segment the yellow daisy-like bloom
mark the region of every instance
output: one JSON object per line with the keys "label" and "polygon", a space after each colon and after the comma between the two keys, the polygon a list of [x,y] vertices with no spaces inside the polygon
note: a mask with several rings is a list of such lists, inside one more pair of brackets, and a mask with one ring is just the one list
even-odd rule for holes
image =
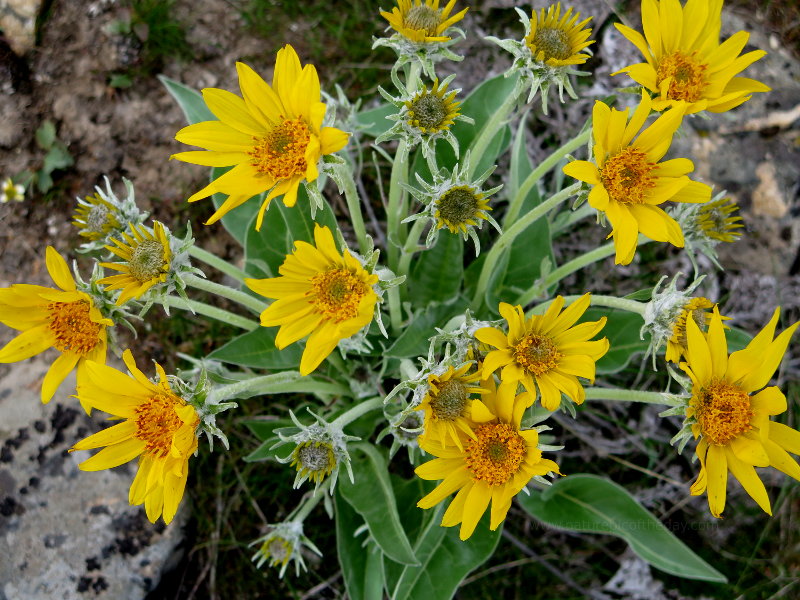
{"label": "yellow daisy-like bloom", "polygon": [[521,306],[514,307],[506,303],[500,303],[499,312],[508,324],[508,333],[492,327],[479,328],[474,335],[479,341],[495,348],[486,356],[483,367],[483,379],[487,378],[502,366],[501,377],[503,383],[514,384],[521,383],[530,394],[531,404],[536,397],[537,386],[542,407],[551,411],[558,409],[563,392],[576,404],[581,404],[585,398],[585,392],[577,377],[583,377],[593,382],[595,377],[595,364],[609,349],[608,339],[590,340],[606,325],[606,316],[597,321],[574,325],[590,305],[590,294],[587,293],[564,309],[564,298],[560,295],[556,297],[544,315],[535,315],[527,320]]}
{"label": "yellow daisy-like bloom", "polygon": [[85,204],[80,204],[74,213],[72,224],[80,230],[79,235],[93,241],[103,239],[112,231],[120,229],[120,224],[115,215],[116,209],[111,203],[103,199],[98,193],[85,197]]}
{"label": "yellow daisy-like bloom", "polygon": [[252,290],[268,298],[276,299],[261,315],[261,326],[280,326],[275,342],[279,350],[304,337],[309,336],[300,364],[300,372],[304,375],[311,373],[335,348],[341,339],[349,338],[371,322],[378,297],[372,287],[379,280],[377,275],[368,273],[346,248],[342,255],[338,252],[330,229],[315,224],[314,236],[316,247],[304,241],[296,241],[294,253],[288,256],[279,269],[280,277],[264,279],[245,279],[245,284]]}
{"label": "yellow daisy-like bloom", "polygon": [[725,507],[727,480],[729,471],[765,512],[771,514],[770,502],[765,488],[754,468],[771,466],[800,481],[800,466],[787,452],[800,455],[800,432],[770,420],[770,416],[779,415],[787,410],[786,397],[776,386],[766,387],[782,359],[792,335],[800,323],[795,323],[773,339],[780,311],[778,307],[767,326],[742,350],[729,355],[721,316],[716,308],[705,335],[692,319],[687,323],[688,359],[680,366],[691,378],[693,392],[685,415],[694,420],[692,431],[695,438],[700,437],[696,450],[701,466],[699,476],[691,488],[691,495],[700,495],[707,491],[710,512],[719,518]]}
{"label": "yellow daisy-like bloom", "polygon": [[703,297],[695,297],[685,304],[680,313],[673,323],[672,334],[667,343],[665,359],[670,362],[678,363],[682,355],[686,352],[687,346],[687,336],[686,329],[688,320],[693,320],[703,331],[707,330],[708,325],[711,315],[708,309],[714,308],[714,303]]}
{"label": "yellow daisy-like bloom", "polygon": [[380,11],[381,16],[385,18],[393,29],[409,40],[416,43],[433,43],[449,41],[451,38],[442,34],[450,27],[462,19],[468,10],[468,7],[450,17],[457,0],[450,0],[443,9],[439,9],[440,0],[398,0],[397,6],[393,7],[391,12]]}
{"label": "yellow daisy-like bloom", "polygon": [[480,422],[473,430],[472,437],[460,430],[461,445],[447,447],[432,438],[422,437],[419,441],[420,448],[437,458],[418,467],[414,472],[424,480],[443,480],[433,491],[418,502],[417,506],[424,509],[430,508],[441,502],[454,492],[458,492],[443,516],[441,526],[450,527],[460,523],[460,538],[465,541],[472,535],[479,520],[491,503],[490,529],[495,530],[505,518],[514,496],[522,490],[532,477],[561,472],[554,461],[542,458],[542,452],[538,448],[538,432],[534,430],[520,430],[521,418],[528,404],[527,394],[515,395],[515,386],[502,385],[496,390],[492,379],[488,383],[489,393],[482,398],[483,414]]}
{"label": "yellow daisy-like bloom", "polygon": [[116,369],[93,362],[87,363],[87,378],[78,388],[77,394],[82,403],[108,413],[121,422],[76,443],[70,451],[106,447],[80,464],[79,469],[86,471],[96,471],[116,467],[139,456],[138,470],[130,488],[129,501],[132,505],[144,504],[148,519],[154,523],[160,515],[167,524],[173,519],[183,494],[188,474],[188,460],[198,447],[196,431],[200,419],[194,408],[171,390],[164,369],[155,362],[159,383],[152,383],[137,367],[130,350],[123,352],[123,359],[132,376],[125,375]]}
{"label": "yellow daisy-like bloom", "polygon": [[88,294],[78,290],[66,262],[53,247],[48,246],[46,252],[46,265],[50,276],[59,289],[27,284],[16,284],[0,290],[0,322],[22,332],[0,350],[0,363],[13,363],[29,358],[50,348],[56,348],[61,354],[52,364],[44,378],[41,390],[42,403],[49,403],[59,386],[70,372],[77,367],[77,381],[79,386],[86,376],[86,360],[105,363],[107,346],[107,336],[106,327],[114,325],[113,321],[103,317]]}
{"label": "yellow daisy-like bloom", "polygon": [[706,237],[721,242],[734,242],[741,236],[741,232],[737,230],[743,227],[742,218],[736,212],[739,206],[729,198],[722,199],[707,203],[700,208],[696,218],[697,225]]}
{"label": "yellow daisy-like bloom", "polygon": [[473,422],[472,416],[474,412],[481,413],[480,401],[470,398],[470,394],[483,394],[487,391],[480,386],[481,371],[468,374],[471,365],[467,364],[456,370],[452,365],[443,375],[428,375],[428,391],[417,409],[424,411],[424,439],[432,439],[446,447],[451,440],[461,449],[459,430],[474,438],[471,427]]}
{"label": "yellow daisy-like bloom", "polygon": [[116,246],[105,246],[106,249],[126,262],[116,263],[105,262],[100,265],[122,273],[100,279],[97,283],[106,285],[107,290],[123,289],[115,304],[121,305],[133,298],[139,298],[153,286],[166,280],[172,257],[169,240],[163,225],[155,221],[152,234],[143,226],[130,225],[132,236],[122,233],[125,242],[111,239]]}
{"label": "yellow daisy-like bloom", "polygon": [[329,443],[321,441],[306,441],[296,446],[292,453],[290,466],[294,466],[301,476],[306,476],[317,485],[332,473],[337,464],[336,457],[333,448]]}
{"label": "yellow daisy-like bloom", "polygon": [[589,205],[606,215],[611,224],[616,253],[615,264],[629,264],[634,257],[639,232],[656,241],[666,241],[683,248],[684,240],[679,224],[657,205],[666,201],[699,203],[708,201],[711,196],[711,187],[691,180],[686,175],[695,169],[692,160],[681,158],[658,162],[664,157],[683,118],[683,109],[679,106],[668,111],[639,133],[651,111],[652,100],[644,93],[640,103],[628,121],[628,110],[618,111],[599,101],[595,103],[593,111],[594,163],[587,161],[573,161],[562,168],[566,174],[594,186],[588,196]]}
{"label": "yellow daisy-like bloom", "polygon": [[720,44],[722,0],[688,0],[683,8],[678,0],[643,0],[641,7],[644,36],[627,26],[616,24],[617,29],[640,51],[647,62],[622,68],[618,73],[624,73],[654,95],[654,109],[661,111],[685,101],[687,115],[705,110],[717,113],[729,110],[747,101],[753,93],[770,91],[769,86],[755,80],[737,76],[744,69],[765,55],[764,51],[758,50],[739,55],[749,40],[749,33],[741,30]]}
{"label": "yellow daisy-like bloom", "polygon": [[447,85],[440,87],[436,78],[430,91],[426,88],[415,94],[411,100],[404,103],[408,113],[407,125],[425,134],[433,134],[446,131],[452,126],[459,113],[460,101],[455,101],[456,91],[447,92]]}
{"label": "yellow daisy-like bloom", "polygon": [[447,228],[453,234],[466,234],[469,226],[477,226],[480,220],[487,220],[488,212],[492,210],[488,205],[488,200],[483,193],[477,191],[475,187],[468,185],[452,186],[435,200],[435,209],[434,216],[436,220],[436,228],[441,229]]}
{"label": "yellow daisy-like bloom", "polygon": [[561,3],[559,2],[546,8],[540,9],[539,14],[533,12],[530,22],[530,32],[524,40],[532,55],[537,61],[552,67],[557,67],[582,64],[589,58],[589,54],[583,54],[580,52],[595,41],[588,39],[593,30],[583,28],[590,21],[591,17],[579,22],[580,13],[571,14],[574,9],[570,8],[561,16]]}
{"label": "yellow daisy-like bloom", "polygon": [[177,132],[176,139],[180,142],[201,147],[208,150],[177,153],[171,157],[188,163],[217,167],[235,167],[187,199],[191,202],[219,193],[227,195],[227,199],[205,224],[211,224],[252,197],[269,190],[258,214],[256,229],[260,229],[264,213],[272,199],[282,195],[285,206],[295,206],[299,184],[304,180],[310,182],[318,178],[318,164],[322,156],[336,152],[346,145],[348,134],[334,127],[321,127],[327,106],[320,101],[320,82],[314,65],[302,66],[293,46],[287,45],[278,52],[271,87],[248,65],[236,63],[242,97],[221,89],[209,88],[202,90],[204,101],[219,121],[207,121],[191,125]]}

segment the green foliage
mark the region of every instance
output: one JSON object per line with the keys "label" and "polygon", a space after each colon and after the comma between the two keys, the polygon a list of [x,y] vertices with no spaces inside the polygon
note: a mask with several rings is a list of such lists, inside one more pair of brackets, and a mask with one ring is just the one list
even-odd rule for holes
{"label": "green foliage", "polygon": [[32,169],[27,169],[15,177],[15,181],[27,188],[35,185],[40,193],[47,194],[54,186],[53,173],[70,167],[74,164],[74,160],[63,142],[57,138],[56,128],[53,122],[46,119],[35,132],[35,138],[37,146],[44,154],[38,166]]}

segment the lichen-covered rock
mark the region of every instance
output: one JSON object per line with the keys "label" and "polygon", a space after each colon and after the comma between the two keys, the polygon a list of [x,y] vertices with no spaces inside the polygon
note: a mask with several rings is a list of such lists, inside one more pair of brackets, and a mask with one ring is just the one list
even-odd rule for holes
{"label": "lichen-covered rock", "polygon": [[0,0],[0,27],[15,53],[22,56],[35,45],[35,28],[36,18],[41,8],[42,0]]}

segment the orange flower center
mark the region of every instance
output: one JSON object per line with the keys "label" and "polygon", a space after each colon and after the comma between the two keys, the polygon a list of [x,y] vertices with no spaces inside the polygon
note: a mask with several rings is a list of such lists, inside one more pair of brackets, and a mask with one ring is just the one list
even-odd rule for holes
{"label": "orange flower center", "polygon": [[434,9],[426,4],[422,4],[414,6],[404,15],[403,22],[405,26],[411,29],[425,32],[426,36],[436,36],[438,26],[441,22],[439,11]]}
{"label": "orange flower center", "polygon": [[688,55],[679,52],[675,52],[660,59],[657,70],[657,84],[660,90],[663,81],[670,80],[667,96],[670,100],[683,100],[689,102],[696,102],[701,98],[706,85],[704,74],[709,66],[700,62],[696,59],[696,51]]}
{"label": "orange flower center", "polygon": [[431,388],[429,401],[433,414],[434,418],[449,421],[465,416],[469,396],[465,385],[459,380],[452,379],[435,384],[439,389],[435,393]]}
{"label": "orange flower center", "polygon": [[545,27],[538,27],[532,39],[527,39],[527,43],[533,54],[538,57],[540,52],[544,55],[539,59],[545,61],[552,59],[559,60],[567,60],[572,54],[572,47],[567,32],[559,28]]}
{"label": "orange flower center", "polygon": [[146,443],[146,452],[157,457],[166,457],[170,452],[175,434],[184,423],[175,410],[176,404],[181,406],[184,402],[175,396],[158,394],[136,408],[136,429],[135,437]]}
{"label": "orange flower center", "polygon": [[92,321],[90,317],[90,302],[82,300],[72,302],[54,302],[49,304],[50,320],[49,326],[56,339],[54,347],[63,353],[68,351],[78,354],[85,355],[94,349],[100,341],[99,335],[103,326]]}
{"label": "orange flower center", "polygon": [[477,439],[471,440],[465,445],[465,461],[474,481],[483,481],[492,486],[506,484],[520,468],[525,457],[525,441],[514,428],[504,423],[491,423],[478,426],[474,431]]}
{"label": "orange flower center", "polygon": [[755,413],[751,409],[750,396],[740,387],[724,382],[712,382],[709,386],[701,389],[697,395],[697,421],[700,426],[703,436],[713,443],[719,445],[726,445],[739,435],[752,429],[751,421]]}
{"label": "orange flower center", "polygon": [[357,317],[361,298],[365,296],[369,290],[369,286],[356,276],[346,269],[340,268],[318,273],[311,278],[312,290],[307,294],[313,297],[313,302],[325,317],[337,323]]}
{"label": "orange flower center", "polygon": [[305,173],[307,165],[305,155],[311,135],[309,128],[303,120],[299,119],[285,120],[264,137],[256,138],[256,142],[252,150],[248,153],[252,160],[251,164],[260,174],[267,175],[276,180],[289,179],[296,175]]}
{"label": "orange flower center", "polygon": [[654,177],[649,174],[657,165],[649,161],[645,153],[633,147],[627,147],[619,153],[607,160],[601,171],[600,177],[603,185],[612,200],[625,204],[644,204],[646,192],[655,185]]}
{"label": "orange flower center", "polygon": [[550,338],[533,334],[528,334],[517,344],[513,348],[513,353],[515,361],[527,371],[538,376],[543,375],[557,366],[560,355],[556,346]]}

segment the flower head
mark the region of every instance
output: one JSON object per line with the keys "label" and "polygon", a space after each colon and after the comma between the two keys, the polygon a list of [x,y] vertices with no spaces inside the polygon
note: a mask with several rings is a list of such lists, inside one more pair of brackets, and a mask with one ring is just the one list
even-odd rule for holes
{"label": "flower head", "polygon": [[206,148],[206,152],[198,151],[182,152],[171,157],[188,163],[219,167],[234,167],[188,199],[191,203],[217,193],[226,195],[227,199],[206,223],[211,224],[252,197],[268,191],[257,216],[256,229],[260,229],[265,211],[272,199],[282,195],[285,206],[294,206],[301,181],[313,182],[318,178],[320,158],[344,148],[349,134],[332,127],[322,127],[327,107],[320,100],[320,86],[317,72],[312,65],[302,66],[293,46],[287,45],[278,52],[271,87],[245,63],[236,63],[243,98],[225,90],[210,88],[202,90],[204,101],[219,121],[208,121],[190,125],[177,133],[175,138],[180,142]]}
{"label": "flower head", "polygon": [[88,252],[102,249],[106,245],[110,243],[113,236],[122,234],[131,226],[137,226],[143,223],[147,215],[136,207],[133,184],[128,180],[123,178],[127,193],[125,199],[120,199],[114,193],[107,177],[105,177],[106,191],[96,186],[94,195],[77,199],[78,205],[73,216],[72,224],[79,229],[79,235],[86,240],[79,248],[79,252]]}
{"label": "flower head", "polygon": [[7,203],[13,201],[21,202],[24,200],[25,188],[23,185],[14,183],[10,177],[3,180],[0,184],[0,203]]}
{"label": "flower head", "polygon": [[755,80],[738,76],[745,68],[765,55],[765,51],[757,50],[739,55],[749,40],[749,33],[741,30],[720,44],[722,0],[688,0],[683,8],[677,0],[642,0],[641,8],[644,36],[627,26],[616,24],[617,29],[642,53],[646,61],[626,67],[616,73],[625,73],[654,96],[653,107],[659,111],[685,103],[686,115],[706,110],[717,113],[727,111],[747,101],[753,93],[770,91],[769,87]]}
{"label": "flower head", "polygon": [[483,363],[483,380],[487,378],[502,366],[501,377],[503,384],[513,384],[514,390],[520,382],[529,393],[531,404],[537,396],[537,387],[542,406],[549,411],[559,409],[562,393],[578,405],[585,400],[585,392],[577,377],[582,377],[594,382],[595,364],[609,349],[608,339],[590,340],[605,326],[606,317],[596,321],[574,325],[590,305],[590,294],[585,294],[563,310],[564,298],[557,295],[544,315],[535,315],[526,320],[522,307],[501,303],[498,310],[508,324],[508,333],[494,327],[487,327],[476,330],[475,336],[478,340],[496,349],[488,353]]}
{"label": "flower head", "polygon": [[441,526],[448,527],[460,524],[460,538],[465,541],[472,535],[479,520],[491,503],[490,529],[495,530],[505,518],[513,498],[534,477],[540,478],[549,473],[560,473],[558,465],[554,461],[542,458],[542,453],[538,446],[538,430],[520,430],[521,417],[529,404],[526,393],[515,395],[516,386],[502,385],[496,389],[490,377],[488,393],[480,400],[483,409],[471,435],[459,430],[461,444],[447,447],[435,440],[426,436],[420,439],[420,447],[437,458],[418,467],[414,472],[424,480],[443,480],[432,492],[420,500],[417,505],[424,509],[433,507],[454,492],[458,492],[443,516]]}
{"label": "flower head", "polygon": [[309,335],[300,365],[300,372],[304,375],[311,373],[335,348],[340,340],[351,337],[371,322],[378,297],[372,286],[378,282],[378,276],[367,272],[346,248],[342,254],[337,250],[331,231],[327,227],[314,225],[315,246],[303,241],[295,241],[295,252],[288,256],[279,270],[280,277],[264,279],[245,279],[245,283],[251,290],[268,298],[276,299],[261,315],[261,326],[281,326],[274,343],[280,349]]}
{"label": "flower head", "polygon": [[269,566],[279,568],[279,577],[283,577],[290,561],[295,563],[295,576],[299,576],[301,569],[305,571],[306,567],[302,553],[302,547],[307,547],[317,555],[322,556],[319,550],[303,533],[303,526],[301,521],[292,520],[272,525],[270,532],[256,540],[251,545],[258,545],[258,549],[252,558],[258,568],[268,561]]}
{"label": "flower head", "polygon": [[690,180],[687,176],[695,167],[689,159],[679,158],[660,162],[670,147],[673,135],[680,125],[683,117],[683,107],[678,106],[661,115],[656,121],[639,133],[651,111],[652,101],[644,93],[640,103],[629,120],[628,110],[618,111],[599,101],[595,103],[593,111],[594,163],[587,161],[573,161],[562,168],[566,174],[593,186],[588,197],[589,204],[608,218],[611,224],[616,253],[615,262],[619,264],[630,264],[635,254],[639,232],[656,241],[666,241],[683,248],[684,238],[678,223],[657,205],[666,201],[700,203],[708,201],[711,196],[710,186]]}
{"label": "flower head", "polygon": [[390,27],[409,41],[418,44],[425,44],[449,41],[451,38],[445,35],[447,29],[462,19],[468,10],[468,7],[451,16],[456,0],[450,0],[443,8],[439,8],[439,0],[397,0],[397,6],[393,7],[391,12],[380,11],[380,13],[388,22]]}
{"label": "flower head", "polygon": [[699,270],[696,263],[695,252],[699,251],[709,258],[718,268],[722,268],[717,259],[716,247],[721,243],[733,243],[741,236],[742,218],[737,214],[738,206],[734,200],[726,196],[724,191],[716,195],[712,201],[699,205],[690,204],[678,205],[671,210],[671,216],[675,218],[683,230],[686,250],[693,264],[695,271]]}
{"label": "flower head", "polygon": [[77,380],[79,387],[86,377],[86,360],[105,363],[107,346],[107,328],[115,322],[101,314],[96,302],[83,285],[79,288],[70,272],[66,262],[53,247],[48,246],[46,252],[46,266],[53,281],[60,289],[56,289],[35,285],[19,284],[0,289],[0,322],[22,332],[0,350],[0,363],[11,363],[26,359],[53,347],[61,353],[48,370],[41,387],[41,400],[45,403],[50,401],[59,386],[70,372],[77,367]]}
{"label": "flower head", "polygon": [[782,424],[771,421],[770,417],[787,411],[786,397],[776,386],[766,387],[782,359],[792,335],[800,323],[796,323],[773,337],[781,309],[776,309],[768,325],[742,350],[728,355],[726,336],[719,311],[715,309],[705,334],[692,319],[687,322],[687,343],[686,362],[681,363],[681,369],[691,378],[686,390],[692,395],[685,406],[685,426],[675,439],[691,436],[699,440],[695,451],[701,465],[699,476],[691,488],[691,495],[700,495],[707,491],[710,510],[715,517],[721,516],[726,502],[727,475],[730,471],[764,511],[771,514],[770,502],[764,486],[754,468],[772,466],[800,481],[800,466],[786,451],[800,455],[800,433]]}
{"label": "flower head", "polygon": [[486,39],[495,43],[513,55],[515,61],[506,76],[519,71],[520,77],[520,84],[529,88],[528,103],[532,100],[537,92],[541,91],[543,111],[547,113],[548,92],[551,85],[555,84],[558,88],[560,101],[564,103],[563,94],[565,89],[571,98],[577,98],[569,79],[570,75],[588,74],[574,70],[574,66],[584,64],[591,54],[582,52],[595,41],[589,39],[593,30],[585,28],[591,17],[579,22],[580,15],[569,8],[562,16],[561,9],[561,2],[540,9],[538,15],[535,10],[530,17],[518,7],[516,10],[525,29],[524,40],[499,39],[490,35]]}
{"label": "flower head", "polygon": [[200,420],[194,407],[174,392],[162,367],[157,363],[158,382],[151,381],[137,367],[130,350],[123,352],[123,359],[130,373],[125,375],[113,368],[91,361],[87,366],[87,376],[76,392],[82,403],[110,414],[120,422],[75,444],[70,451],[104,448],[78,466],[83,471],[94,471],[112,468],[139,457],[137,473],[130,488],[129,501],[132,505],[144,504],[148,519],[154,523],[161,515],[167,524],[174,518],[186,485],[189,458],[198,449],[197,432]]}

